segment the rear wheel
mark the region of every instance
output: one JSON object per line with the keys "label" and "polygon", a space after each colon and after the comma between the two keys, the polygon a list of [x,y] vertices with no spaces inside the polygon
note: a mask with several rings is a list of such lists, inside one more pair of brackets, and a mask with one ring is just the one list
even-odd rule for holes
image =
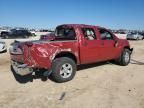
{"label": "rear wheel", "polygon": [[121,55],[117,61],[118,63],[119,64],[123,66],[127,66],[130,62],[131,57],[131,53],[129,49],[124,49]]}
{"label": "rear wheel", "polygon": [[53,61],[52,66],[52,68],[51,79],[56,82],[60,83],[69,81],[73,79],[75,75],[76,71],[76,64],[72,59],[65,57],[59,57],[61,58],[57,58]]}

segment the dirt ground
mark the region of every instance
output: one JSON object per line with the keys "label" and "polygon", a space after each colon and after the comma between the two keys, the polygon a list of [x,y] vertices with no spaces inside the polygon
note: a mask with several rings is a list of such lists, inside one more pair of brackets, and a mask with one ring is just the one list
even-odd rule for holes
{"label": "dirt ground", "polygon": [[[131,46],[135,49],[132,55],[132,59],[129,65],[125,67],[114,64],[108,62],[90,65],[86,65],[79,68],[75,77],[72,81],[65,83],[60,84],[52,82],[51,80],[42,80],[41,78],[35,77],[25,78],[20,81],[13,76],[15,75],[11,72],[10,65],[9,53],[1,54],[0,55],[0,108],[81,108],[138,108],[144,108],[144,41],[130,41]],[[9,42],[11,41],[6,41]]]}

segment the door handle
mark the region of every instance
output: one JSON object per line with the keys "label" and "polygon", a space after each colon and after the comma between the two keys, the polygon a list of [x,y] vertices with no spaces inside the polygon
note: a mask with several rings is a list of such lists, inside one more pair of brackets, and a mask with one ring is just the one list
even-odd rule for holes
{"label": "door handle", "polygon": [[102,42],[101,45],[104,46],[104,42]]}

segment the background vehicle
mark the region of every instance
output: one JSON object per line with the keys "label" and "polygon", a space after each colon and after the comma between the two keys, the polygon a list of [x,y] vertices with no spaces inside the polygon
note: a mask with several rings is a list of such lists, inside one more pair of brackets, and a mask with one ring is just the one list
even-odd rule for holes
{"label": "background vehicle", "polygon": [[139,33],[143,36],[143,40],[144,38],[144,32]]}
{"label": "background vehicle", "polygon": [[119,38],[122,39],[126,39],[127,35],[127,33],[126,32],[118,31],[113,33]]}
{"label": "background vehicle", "polygon": [[54,33],[50,34],[47,35],[48,38],[42,38],[39,40],[35,41],[21,42],[15,41],[12,45],[10,49],[10,51],[12,67],[18,75],[24,76],[30,74],[34,72],[38,72],[36,70],[46,69],[45,70],[44,75],[47,76],[51,75],[50,76],[51,79],[59,83],[68,81],[74,78],[77,69],[77,65],[87,64],[92,63],[106,61],[110,60],[114,60],[119,64],[123,66],[124,66],[128,65],[130,61],[131,55],[133,49],[131,49],[128,41],[126,40],[117,38],[115,35],[108,30],[104,28],[95,26],[88,25],[72,24],[67,24],[65,25],[61,25],[57,27]]}
{"label": "background vehicle", "polygon": [[5,32],[7,31],[1,32],[1,37],[5,39],[10,38],[27,38],[34,35],[34,34],[30,32],[27,30],[19,30],[14,29],[10,30],[10,32]]}
{"label": "background vehicle", "polygon": [[139,33],[131,33],[127,35],[127,39],[136,40],[142,40],[144,37]]}
{"label": "background vehicle", "polygon": [[4,41],[0,40],[0,54],[2,52],[6,52],[7,50],[6,43]]}

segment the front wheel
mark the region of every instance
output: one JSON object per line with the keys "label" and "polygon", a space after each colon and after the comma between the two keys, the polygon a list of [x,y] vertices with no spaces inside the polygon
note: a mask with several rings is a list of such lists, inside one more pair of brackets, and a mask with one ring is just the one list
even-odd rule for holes
{"label": "front wheel", "polygon": [[76,63],[71,58],[65,57],[59,57],[61,58],[57,58],[53,61],[52,66],[52,68],[51,79],[56,82],[61,83],[69,81],[73,79],[75,75],[76,71]]}
{"label": "front wheel", "polygon": [[118,63],[119,64],[123,66],[127,66],[130,62],[131,56],[131,51],[128,49],[124,49],[121,55],[117,61]]}

